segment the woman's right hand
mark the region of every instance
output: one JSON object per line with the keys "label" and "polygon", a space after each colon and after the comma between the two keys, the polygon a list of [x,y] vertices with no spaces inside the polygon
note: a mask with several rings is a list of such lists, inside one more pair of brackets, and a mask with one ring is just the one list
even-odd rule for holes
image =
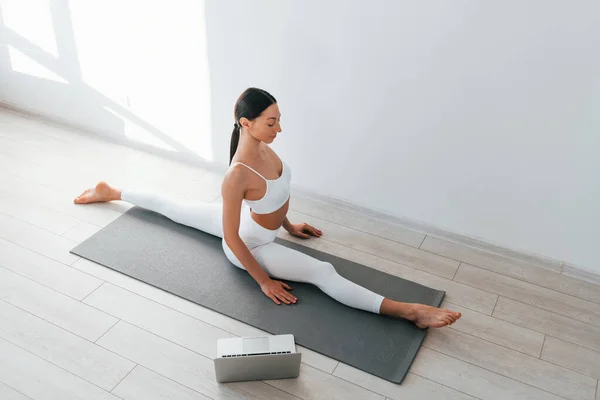
{"label": "woman's right hand", "polygon": [[285,283],[270,279],[261,284],[261,288],[263,292],[277,304],[280,305],[280,300],[287,304],[296,303],[297,298],[286,290],[294,290],[290,286]]}

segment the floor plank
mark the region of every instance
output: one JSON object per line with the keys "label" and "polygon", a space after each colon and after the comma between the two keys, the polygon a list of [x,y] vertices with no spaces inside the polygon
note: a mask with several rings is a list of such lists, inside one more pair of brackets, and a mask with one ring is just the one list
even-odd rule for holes
{"label": "floor plank", "polygon": [[580,321],[594,325],[600,326],[600,304],[594,303],[522,281],[466,264],[462,264],[453,280],[472,286],[515,300]]}
{"label": "floor plank", "polygon": [[36,283],[28,279],[0,267],[0,299],[45,320],[91,341],[95,341],[115,323],[117,319],[80,302]]}
{"label": "floor plank", "polygon": [[43,149],[21,142],[15,140],[4,131],[0,135],[0,153],[8,156],[15,157],[34,164],[40,164],[40,160],[44,160],[52,152],[44,151]]}
{"label": "floor plank", "polygon": [[[118,187],[133,185],[160,192],[173,193],[182,193],[192,197],[197,201],[210,201],[220,194],[220,188],[199,180],[186,179],[186,175],[201,178],[205,170],[198,168],[187,173],[171,171],[163,165],[156,165],[144,163],[142,168],[137,162],[124,163],[116,157],[109,165],[100,159],[93,161],[101,152],[96,148],[92,154],[86,155],[84,160],[79,160],[71,154],[65,155],[50,155],[41,163],[32,163],[20,158],[0,153],[0,169],[8,172],[32,183],[59,191],[69,196],[69,204],[72,205],[72,199],[78,195],[85,189],[93,186],[101,180],[106,180]],[[82,148],[76,148],[75,152],[81,156]],[[109,153],[114,153],[118,148],[113,146]],[[39,197],[34,195],[33,199]]]}
{"label": "floor plank", "polygon": [[102,280],[81,272],[64,264],[5,240],[0,239],[0,266],[38,283],[51,288],[68,296],[81,300],[95,289],[100,286]]}
{"label": "floor plank", "polygon": [[2,172],[0,175],[0,191],[7,190],[22,199],[36,200],[39,204],[73,217],[79,220],[100,226],[104,226],[119,217],[121,213],[109,208],[104,207],[100,204],[90,204],[83,206],[73,205],[73,199],[83,191],[72,193],[66,193],[48,186],[44,185],[25,179],[13,174]]}
{"label": "floor plank", "polygon": [[558,272],[536,266],[525,262],[519,261],[456,243],[428,236],[422,244],[421,249],[443,256],[469,264],[508,276],[590,301],[600,304],[600,286],[564,275]]}
{"label": "floor plank", "polygon": [[113,285],[106,283],[83,301],[85,303],[127,322],[203,355],[212,358],[216,356],[217,342],[218,338],[226,338],[234,336],[228,332],[155,302]]}
{"label": "floor plank", "polygon": [[323,235],[320,239],[346,245],[352,248],[375,255],[388,260],[393,261],[436,275],[447,278],[452,279],[459,265],[459,262],[427,252],[383,238],[376,237],[360,231],[333,223],[311,216],[293,211],[289,211],[288,215],[291,222],[296,223],[306,222],[322,230]]}
{"label": "floor plank", "polygon": [[496,400],[504,400],[508,399],[515,400],[558,400],[564,398],[493,372],[489,370],[427,348],[421,348],[417,357],[411,367],[412,372],[421,376],[435,381],[481,399]]}
{"label": "floor plank", "polygon": [[543,351],[540,357],[543,359],[589,376],[596,379],[600,379],[600,352],[589,349],[551,336],[547,336],[544,345]]}
{"label": "floor plank", "polygon": [[310,400],[318,400],[324,398],[334,400],[385,400],[385,397],[367,389],[362,388],[358,385],[311,367],[305,364],[301,364],[300,374],[298,378],[291,379],[271,380],[266,380],[265,382],[303,399]]}
{"label": "floor plank", "polygon": [[0,380],[21,393],[33,399],[56,400],[118,400],[117,397],[77,376],[70,373],[0,338]]}
{"label": "floor plank", "polygon": [[451,329],[439,329],[428,333],[424,346],[447,355],[492,371],[535,387],[571,399],[593,399],[593,393],[595,389],[596,380],[586,376],[537,358],[531,357]]}
{"label": "floor plank", "polygon": [[210,398],[160,375],[143,367],[136,366],[134,370],[111,392],[125,400],[163,400],[167,399],[186,400],[209,400]]}
{"label": "floor plank", "polygon": [[458,400],[465,400],[474,399],[476,398],[433,381],[419,376],[409,372],[401,384],[397,384],[380,378],[340,362],[333,375],[360,386],[367,388],[392,400],[416,399],[427,400],[447,399]]}
{"label": "floor plank", "polygon": [[311,216],[340,225],[367,233],[375,236],[407,245],[413,247],[418,248],[425,238],[425,234],[413,231],[394,224],[390,224],[385,222],[371,219],[341,208],[333,207],[321,202],[313,200],[300,196],[294,196],[290,201],[290,209],[302,214]]}
{"label": "floor plank", "polygon": [[3,228],[0,231],[0,238],[4,239],[66,264],[70,264],[77,260],[77,257],[69,252],[77,243],[61,236],[38,227],[0,212],[0,224]]}
{"label": "floor plank", "polygon": [[12,388],[1,382],[0,383],[0,399],[7,400],[31,400],[31,398],[24,395]]}
{"label": "floor plank", "polygon": [[23,178],[28,179],[39,166],[39,164],[32,163],[15,156],[3,153],[0,153],[0,171],[13,174]]}
{"label": "floor plank", "polygon": [[92,224],[85,222],[80,222],[80,223],[64,233],[63,236],[77,243],[81,243],[102,229],[102,227]]}
{"label": "floor plank", "polygon": [[33,225],[45,229],[60,236],[80,223],[80,221],[71,216],[47,208],[39,205],[35,202],[12,194],[3,192],[0,196],[0,208],[2,212],[13,217]]}
{"label": "floor plank", "polygon": [[133,368],[135,364],[82,338],[55,326],[11,305],[0,301],[0,313],[2,320],[0,327],[0,337],[23,349],[92,383],[107,391],[111,391]]}
{"label": "floor plank", "polygon": [[542,350],[545,335],[541,333],[474,311],[453,304],[445,301],[441,306],[462,313],[462,318],[450,327],[450,328],[485,340],[535,357],[539,357]]}
{"label": "floor plank", "polygon": [[494,311],[493,316],[537,331],[596,351],[600,351],[600,328],[596,326],[577,321],[549,311],[541,310],[535,307],[502,297],[501,296]]}

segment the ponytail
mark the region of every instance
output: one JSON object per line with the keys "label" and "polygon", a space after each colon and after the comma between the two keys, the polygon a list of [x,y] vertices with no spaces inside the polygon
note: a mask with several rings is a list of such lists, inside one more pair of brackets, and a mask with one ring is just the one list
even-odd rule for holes
{"label": "ponytail", "polygon": [[231,165],[232,160],[236,152],[238,145],[240,134],[240,128],[238,123],[235,123],[234,126],[231,137],[230,146],[230,161],[229,165]]}
{"label": "ponytail", "polygon": [[235,122],[231,137],[230,148],[230,165],[235,154],[239,143],[241,126],[239,121],[243,118],[252,121],[259,117],[265,109],[266,109],[271,105],[276,103],[276,99],[269,93],[261,89],[250,87],[243,92],[236,101],[234,108],[234,118]]}

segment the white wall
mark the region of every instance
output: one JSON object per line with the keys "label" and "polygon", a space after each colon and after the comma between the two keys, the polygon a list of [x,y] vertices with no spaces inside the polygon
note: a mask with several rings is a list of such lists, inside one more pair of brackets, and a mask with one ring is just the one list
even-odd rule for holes
{"label": "white wall", "polygon": [[179,0],[166,7],[163,1],[130,1],[108,0],[97,2],[78,0],[2,0],[0,5],[2,12],[2,82],[0,99],[36,111],[45,113],[120,138],[133,140],[169,151],[193,155],[212,161],[212,148],[210,130],[210,86],[205,44],[204,2],[195,0]]}
{"label": "white wall", "polygon": [[[495,2],[455,1],[412,2],[404,1],[218,1],[209,1],[192,14],[206,30],[175,31],[172,26],[194,27],[195,18],[187,18],[177,25],[177,12],[165,13],[160,35],[165,43],[178,40],[186,44],[169,53],[178,62],[165,64],[154,80],[146,74],[135,90],[152,98],[154,106],[171,115],[160,127],[160,133],[189,144],[182,150],[226,164],[234,100],[248,85],[266,88],[279,100],[284,132],[273,146],[292,167],[294,183],[299,187],[444,228],[499,245],[551,257],[600,273],[600,258],[597,246],[600,236],[600,16],[600,2],[518,1]],[[4,99],[44,111],[57,113],[19,82],[11,81],[3,85]],[[130,122],[122,116],[106,127],[101,116],[87,124],[119,132]],[[131,45],[153,48],[150,40],[123,30]],[[181,134],[178,116],[194,127]],[[193,102],[199,92],[210,95],[210,101]],[[163,82],[176,74],[178,90]],[[189,0],[178,7],[196,7],[203,2]],[[178,70],[189,58],[194,66]],[[205,67],[200,57],[205,50],[208,63]],[[192,114],[204,121],[202,126],[188,115]],[[107,59],[119,59],[105,49]],[[139,112],[147,121],[154,114]],[[156,90],[144,92],[143,83]],[[146,52],[158,60],[161,53]],[[162,96],[166,89],[177,96]],[[125,97],[130,88],[120,87]],[[133,21],[136,9],[127,14]],[[185,112],[172,112],[180,106]],[[185,108],[190,100],[195,107]]]}

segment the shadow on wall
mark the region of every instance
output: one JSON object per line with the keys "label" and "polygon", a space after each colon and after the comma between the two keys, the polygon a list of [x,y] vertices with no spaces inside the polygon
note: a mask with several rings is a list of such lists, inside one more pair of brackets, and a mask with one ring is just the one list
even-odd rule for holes
{"label": "shadow on wall", "polygon": [[[16,1],[0,5],[0,21],[2,89],[1,100],[43,115],[56,118],[101,134],[122,140],[131,140],[142,148],[163,154],[174,153],[176,158],[197,159],[200,163],[212,161],[210,118],[210,94],[208,80],[208,68],[204,69],[205,94],[192,93],[190,101],[169,99],[169,87],[183,80],[175,75],[183,69],[185,74],[193,73],[194,66],[180,68],[173,59],[174,52],[183,60],[189,56],[180,50],[188,44],[180,43],[167,46],[146,35],[142,28],[138,29],[138,20],[127,26],[131,18],[142,7],[123,6],[113,1],[101,5],[109,9],[114,2],[113,12],[105,15],[122,20],[113,24],[125,29],[114,29],[110,22],[103,21],[103,31],[89,27],[86,32],[85,22],[102,17],[88,14],[83,18],[74,18],[68,0],[51,0],[34,10]],[[184,28],[174,28],[174,32],[167,35],[167,39],[180,38],[184,30],[205,35],[203,23],[195,26],[183,17]],[[188,124],[179,117],[184,114],[195,121],[199,120],[199,115],[190,115],[199,103],[205,104],[205,109],[196,110],[197,114],[206,114],[203,124]],[[131,111],[128,92],[132,88],[137,89],[137,100],[142,113]],[[191,63],[206,64],[206,52],[190,52],[195,59]],[[153,77],[159,82],[151,82],[143,70],[162,71],[162,75]],[[165,59],[164,63],[143,68],[142,63],[149,59]],[[196,92],[201,79],[187,78],[191,82],[188,93]],[[114,11],[129,7],[129,21]],[[147,57],[137,65],[126,62],[140,55]],[[112,55],[110,59],[89,55],[99,49],[101,53]],[[170,30],[173,26],[152,26],[154,31]],[[106,47],[121,41],[125,42],[115,50]],[[80,5],[75,4],[78,16],[86,12]],[[159,23],[160,10],[156,9],[152,17]],[[196,1],[193,6],[203,11],[204,4]],[[82,51],[85,55],[84,69],[80,60]],[[158,127],[147,119],[161,121]],[[185,40],[197,41],[199,37],[193,36]],[[200,125],[207,129],[206,133],[199,130]],[[185,124],[185,133],[179,124]],[[155,112],[149,112],[150,104]],[[177,88],[179,92],[188,88]]]}

